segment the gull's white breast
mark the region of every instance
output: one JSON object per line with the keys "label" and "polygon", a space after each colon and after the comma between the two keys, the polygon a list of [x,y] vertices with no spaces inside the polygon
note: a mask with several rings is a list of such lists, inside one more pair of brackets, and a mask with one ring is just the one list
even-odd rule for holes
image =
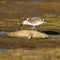
{"label": "gull's white breast", "polygon": [[28,22],[28,25],[35,25],[36,26],[42,24],[44,22],[39,22],[41,21],[33,23]]}

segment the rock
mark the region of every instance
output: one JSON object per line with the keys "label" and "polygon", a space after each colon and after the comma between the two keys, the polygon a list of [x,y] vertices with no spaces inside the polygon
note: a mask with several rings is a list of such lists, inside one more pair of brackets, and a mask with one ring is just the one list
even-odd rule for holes
{"label": "rock", "polygon": [[48,38],[48,35],[44,33],[39,32],[34,30],[19,30],[21,31],[11,32],[7,33],[8,36],[21,37],[27,37],[28,39],[35,38]]}

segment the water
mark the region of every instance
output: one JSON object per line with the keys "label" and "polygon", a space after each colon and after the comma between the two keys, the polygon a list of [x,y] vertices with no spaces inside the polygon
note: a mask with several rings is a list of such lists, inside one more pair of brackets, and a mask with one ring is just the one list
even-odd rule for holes
{"label": "water", "polygon": [[0,31],[0,34],[5,34],[8,33],[4,31]]}
{"label": "water", "polygon": [[4,52],[8,50],[8,48],[0,48],[0,51],[3,51]]}
{"label": "water", "polygon": [[53,37],[60,37],[60,34],[56,35],[58,34],[48,34],[48,36]]}

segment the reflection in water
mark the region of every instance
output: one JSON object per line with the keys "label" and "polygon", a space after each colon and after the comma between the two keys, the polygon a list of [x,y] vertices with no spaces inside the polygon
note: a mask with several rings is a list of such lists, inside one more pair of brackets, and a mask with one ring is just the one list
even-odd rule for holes
{"label": "reflection in water", "polygon": [[53,37],[60,37],[60,33],[55,31],[41,31],[47,34],[48,36]]}

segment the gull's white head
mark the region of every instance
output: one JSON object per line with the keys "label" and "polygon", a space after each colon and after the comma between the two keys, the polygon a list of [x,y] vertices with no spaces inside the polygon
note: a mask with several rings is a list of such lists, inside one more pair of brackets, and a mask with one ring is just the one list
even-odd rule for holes
{"label": "gull's white head", "polygon": [[28,17],[25,21],[24,20],[22,24],[24,25],[28,24],[28,22],[29,18]]}
{"label": "gull's white head", "polygon": [[29,19],[30,18],[25,19],[28,21]]}
{"label": "gull's white head", "polygon": [[27,20],[23,21],[22,25],[23,24],[24,25],[28,24],[28,21]]}

